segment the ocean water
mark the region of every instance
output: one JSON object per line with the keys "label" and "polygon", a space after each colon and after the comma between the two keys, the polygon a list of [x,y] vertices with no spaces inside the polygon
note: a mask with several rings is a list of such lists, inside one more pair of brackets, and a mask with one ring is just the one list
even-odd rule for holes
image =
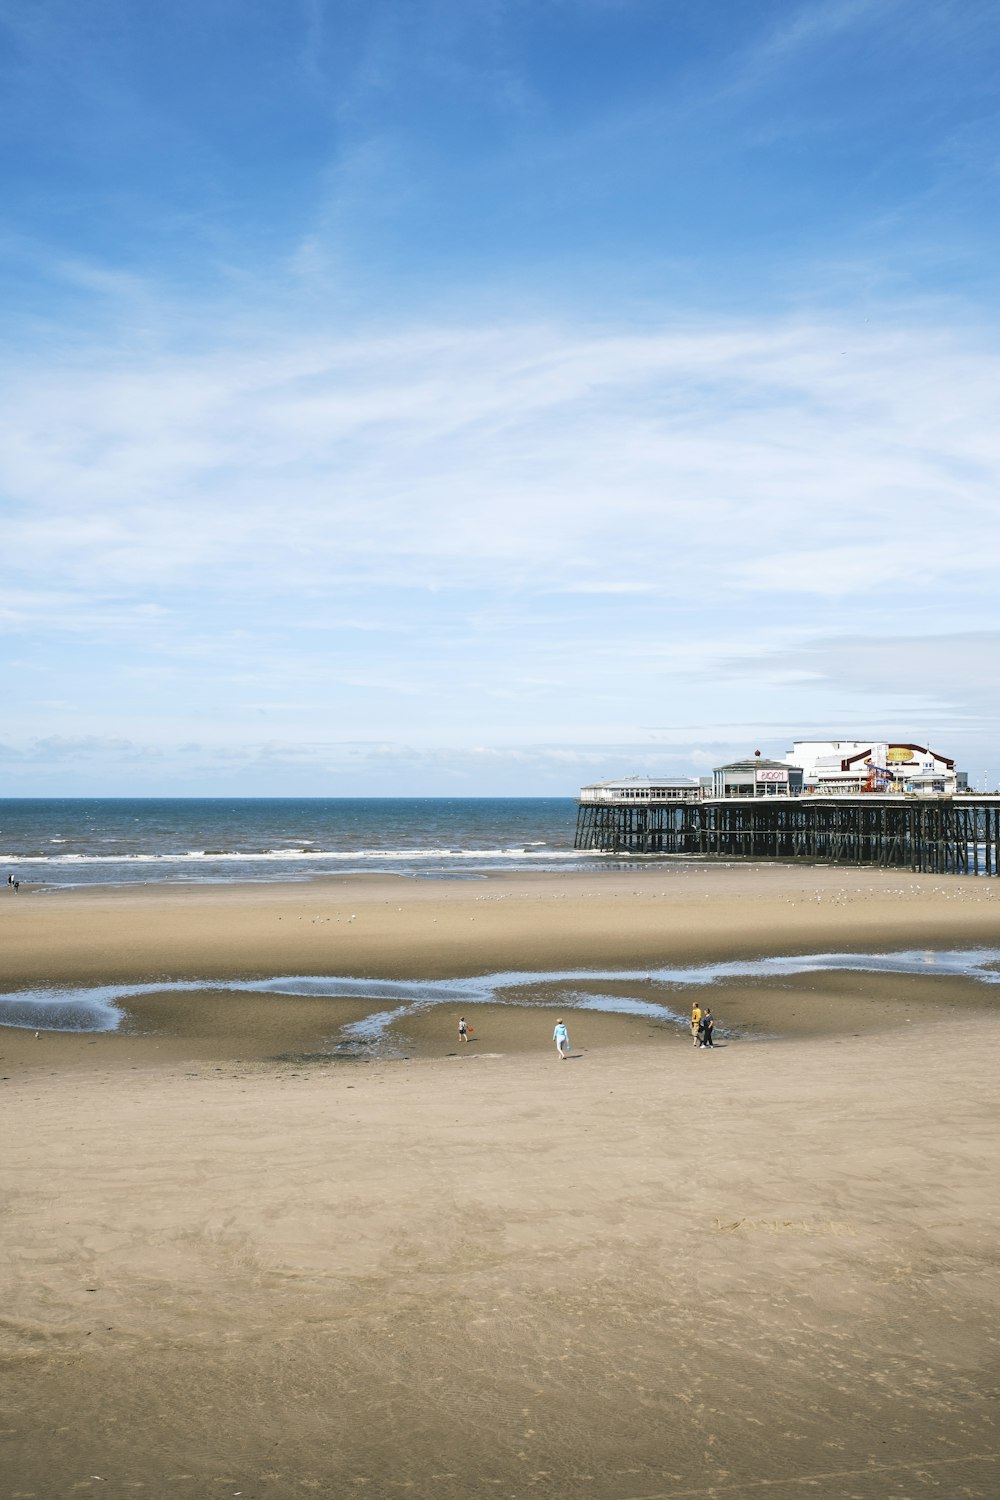
{"label": "ocean water", "polygon": [[214,798],[206,799],[0,799],[0,881],[9,873],[24,882],[52,887],[91,884],[304,880],[331,873],[389,872],[419,878],[471,878],[499,870],[606,866],[607,857],[573,851],[577,803],[572,798],[488,799],[258,799]]}

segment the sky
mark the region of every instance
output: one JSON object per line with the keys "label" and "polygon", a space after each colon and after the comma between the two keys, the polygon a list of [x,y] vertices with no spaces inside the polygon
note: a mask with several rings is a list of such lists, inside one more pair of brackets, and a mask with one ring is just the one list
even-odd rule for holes
{"label": "sky", "polygon": [[0,0],[0,795],[573,795],[585,781],[638,772],[701,774],[737,754],[784,754],[798,737],[915,741],[955,757],[975,787],[1000,785],[1000,419],[1000,11],[987,0],[284,0]]}

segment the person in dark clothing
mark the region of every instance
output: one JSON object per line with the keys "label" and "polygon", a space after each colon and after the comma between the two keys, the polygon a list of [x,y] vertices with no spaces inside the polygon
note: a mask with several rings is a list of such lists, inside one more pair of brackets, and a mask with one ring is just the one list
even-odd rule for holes
{"label": "person in dark clothing", "polygon": [[710,1048],[714,1048],[714,1020],[710,1008],[706,1008],[701,1021],[702,1046]]}

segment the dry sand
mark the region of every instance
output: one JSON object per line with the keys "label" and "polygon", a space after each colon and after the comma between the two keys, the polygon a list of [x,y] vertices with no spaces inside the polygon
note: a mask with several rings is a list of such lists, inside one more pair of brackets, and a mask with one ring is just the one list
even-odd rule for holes
{"label": "dry sand", "polygon": [[[1000,1491],[995,1415],[998,1363],[996,1083],[1000,1027],[990,988],[947,978],[820,974],[789,981],[713,988],[710,999],[730,1033],[714,1054],[694,1050],[678,1028],[630,1017],[570,1014],[573,1061],[555,1061],[549,1009],[477,1007],[475,1042],[458,1053],[450,1008],[407,1019],[394,1040],[408,1060],[329,1063],[330,1002],[241,995],[160,996],[131,1008],[127,1035],[85,1037],[0,1030],[4,1291],[0,1335],[0,1471],[10,1500],[84,1495],[279,1500],[292,1496],[541,1497],[646,1500],[701,1496],[996,1496]],[[629,872],[467,882],[331,881],[311,885],[30,894],[0,900],[5,985],[313,973],[429,978],[510,969],[660,964],[784,952],[999,945],[998,901],[989,882],[821,869],[692,865]],[[338,1024],[365,1007],[339,1000]]]}

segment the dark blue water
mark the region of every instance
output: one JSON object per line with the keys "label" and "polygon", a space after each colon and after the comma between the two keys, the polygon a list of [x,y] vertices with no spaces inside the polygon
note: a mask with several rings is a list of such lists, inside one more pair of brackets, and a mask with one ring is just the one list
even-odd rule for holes
{"label": "dark blue water", "polygon": [[570,798],[492,799],[256,799],[212,798],[208,799],[0,799],[0,882],[10,872],[27,884],[54,886],[109,883],[309,879],[319,875],[383,871],[418,877],[472,876],[498,870],[563,868],[602,864],[600,856],[574,853],[576,803]]}

